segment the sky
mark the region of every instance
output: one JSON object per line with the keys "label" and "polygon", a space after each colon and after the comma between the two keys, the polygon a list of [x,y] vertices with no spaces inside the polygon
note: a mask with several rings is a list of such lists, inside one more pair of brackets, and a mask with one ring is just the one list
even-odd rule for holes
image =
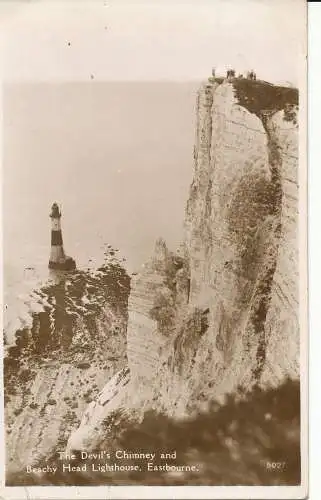
{"label": "sky", "polygon": [[31,0],[17,1],[0,1],[0,50],[2,79],[6,81],[49,81],[126,80],[168,80],[175,81],[198,80],[206,78],[214,67],[223,73],[228,66],[235,67],[237,72],[243,72],[254,67],[260,77],[269,81],[298,83],[300,66],[305,53],[305,0],[299,0],[170,0],[143,1],[119,0]]}

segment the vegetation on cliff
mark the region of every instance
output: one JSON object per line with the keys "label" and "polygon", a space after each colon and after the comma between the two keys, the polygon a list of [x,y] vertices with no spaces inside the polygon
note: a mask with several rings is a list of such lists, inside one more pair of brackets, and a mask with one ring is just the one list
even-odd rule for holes
{"label": "vegetation on cliff", "polygon": [[183,257],[168,250],[165,243],[160,238],[156,244],[156,256],[151,265],[151,272],[158,272],[162,274],[164,278],[163,282],[163,286],[154,291],[154,297],[153,306],[149,312],[149,317],[157,322],[158,330],[163,334],[168,335],[172,334],[175,328],[175,323],[178,303],[179,303],[180,283],[187,264]]}

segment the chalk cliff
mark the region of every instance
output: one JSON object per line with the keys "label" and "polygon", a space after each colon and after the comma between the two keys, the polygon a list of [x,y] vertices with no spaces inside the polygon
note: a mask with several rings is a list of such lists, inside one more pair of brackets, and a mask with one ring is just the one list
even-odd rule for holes
{"label": "chalk cliff", "polygon": [[98,400],[89,407],[78,429],[69,438],[68,449],[95,448],[101,439],[106,439],[106,428],[103,424],[117,412],[140,416],[149,408],[154,408],[175,416],[188,414],[203,407],[210,398],[218,398],[241,387],[247,391],[257,384],[264,387],[277,385],[288,377],[297,379],[299,375],[298,270],[298,126],[297,122],[298,94],[296,89],[277,87],[265,82],[236,79],[230,82],[211,81],[202,85],[197,96],[197,126],[194,151],[194,173],[185,213],[185,237],[179,250],[172,253],[161,239],[157,242],[154,256],[131,282],[127,336],[128,371],[119,373],[119,385],[115,379],[107,384],[111,390],[102,391]]}

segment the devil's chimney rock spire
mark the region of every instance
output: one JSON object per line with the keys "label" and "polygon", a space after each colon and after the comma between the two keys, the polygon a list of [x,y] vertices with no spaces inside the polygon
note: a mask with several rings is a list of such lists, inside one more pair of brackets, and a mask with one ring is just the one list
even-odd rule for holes
{"label": "devil's chimney rock spire", "polygon": [[53,203],[50,216],[52,221],[51,228],[51,248],[49,264],[49,269],[64,270],[74,270],[76,266],[75,260],[68,256],[66,256],[63,247],[63,243],[61,227],[61,212],[59,208],[57,203]]}

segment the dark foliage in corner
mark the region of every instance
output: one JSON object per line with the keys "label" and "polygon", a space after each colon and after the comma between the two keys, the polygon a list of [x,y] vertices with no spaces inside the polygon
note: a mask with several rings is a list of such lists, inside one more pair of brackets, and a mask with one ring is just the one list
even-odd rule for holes
{"label": "dark foliage in corner", "polygon": [[[8,478],[7,485],[55,484],[60,485],[106,485],[110,484],[137,485],[294,485],[300,484],[300,387],[298,382],[289,380],[276,389],[262,390],[256,389],[251,393],[228,397],[222,406],[213,401],[207,410],[187,420],[177,420],[156,412],[148,412],[141,423],[128,422],[123,431],[119,434],[118,441],[112,444],[112,449],[121,449],[139,452],[176,452],[176,460],[168,459],[168,465],[197,465],[199,472],[146,472],[146,461],[135,460],[142,470],[137,472],[101,473],[82,472],[39,476],[23,473]],[[160,463],[159,458],[155,463]]]}

